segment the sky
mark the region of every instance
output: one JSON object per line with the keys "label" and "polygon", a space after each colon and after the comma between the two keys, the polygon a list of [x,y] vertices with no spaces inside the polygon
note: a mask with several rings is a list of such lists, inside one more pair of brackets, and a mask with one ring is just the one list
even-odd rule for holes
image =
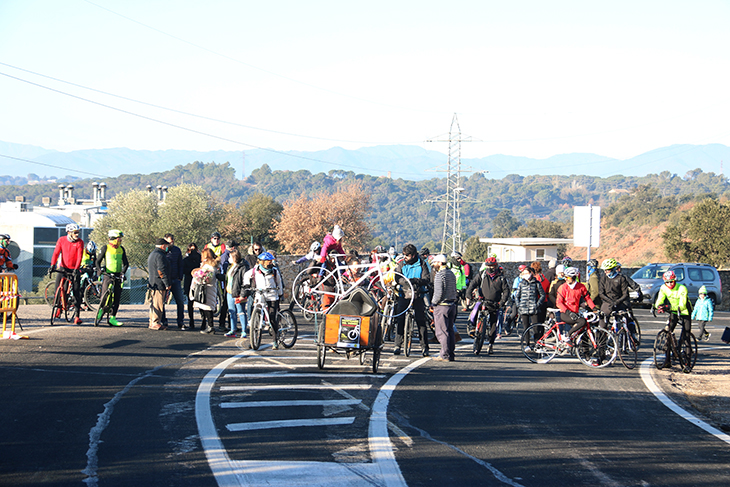
{"label": "sky", "polygon": [[339,1],[35,0],[0,0],[0,140],[64,151],[124,147],[139,150],[248,150],[254,148],[312,151],[338,146],[350,149],[385,144],[411,144],[447,153],[447,139],[456,113],[462,138],[473,140],[462,144],[462,157],[474,158],[497,154],[544,158],[564,153],[584,152],[625,159],[671,144],[730,144],[730,1],[490,1]]}

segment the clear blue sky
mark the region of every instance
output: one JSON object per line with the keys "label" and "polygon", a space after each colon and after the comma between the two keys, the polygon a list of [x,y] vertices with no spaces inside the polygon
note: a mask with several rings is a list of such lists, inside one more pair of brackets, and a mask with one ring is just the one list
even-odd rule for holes
{"label": "clear blue sky", "polygon": [[[462,132],[483,142],[464,144],[463,157],[480,157],[498,153],[538,158],[568,152],[591,152],[624,159],[668,144],[730,143],[730,2],[726,1],[422,1],[221,1],[0,0],[0,72],[26,81],[0,76],[0,140],[62,150],[121,147],[136,149],[244,150],[254,146],[285,150],[316,150],[337,146],[352,148],[382,144],[416,144],[446,153],[445,144],[427,144],[423,140],[448,132],[453,114],[457,112]],[[58,79],[124,97],[230,123],[222,123],[163,110],[66,84]],[[91,101],[96,104],[27,83],[28,81]],[[178,129],[137,115],[183,127]]]}

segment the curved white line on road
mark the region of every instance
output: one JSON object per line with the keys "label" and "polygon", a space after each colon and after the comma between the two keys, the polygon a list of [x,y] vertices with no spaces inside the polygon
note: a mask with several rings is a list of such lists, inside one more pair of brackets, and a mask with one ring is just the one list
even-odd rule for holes
{"label": "curved white line on road", "polygon": [[680,407],[675,403],[662,391],[658,387],[651,376],[651,369],[653,366],[653,356],[642,362],[640,372],[641,377],[645,385],[657,398],[663,404],[675,413],[686,420],[718,438],[726,443],[730,444],[730,436],[708,424]]}

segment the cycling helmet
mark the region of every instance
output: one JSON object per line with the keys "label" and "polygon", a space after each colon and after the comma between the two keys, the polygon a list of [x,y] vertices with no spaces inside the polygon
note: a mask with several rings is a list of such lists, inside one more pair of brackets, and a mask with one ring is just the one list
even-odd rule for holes
{"label": "cycling helmet", "polygon": [[312,252],[316,252],[320,250],[321,249],[321,245],[317,240],[310,245],[310,251]]}
{"label": "cycling helmet", "polygon": [[462,255],[461,253],[457,251],[453,251],[451,254],[451,257],[456,257],[460,259],[461,257],[462,259]]}
{"label": "cycling helmet", "polygon": [[568,256],[564,256],[561,262],[563,265],[567,267],[571,265],[572,263],[572,259]]}
{"label": "cycling helmet", "polygon": [[112,229],[108,231],[108,236],[109,240],[119,238],[124,236],[123,232],[119,230],[115,229]]}
{"label": "cycling helmet", "polygon": [[497,261],[496,258],[492,257],[488,257],[485,261],[485,264],[488,266],[495,266],[497,265]]}
{"label": "cycling helmet", "polygon": [[257,259],[263,261],[272,261],[275,259],[273,255],[270,252],[266,251],[268,252],[264,252],[258,255]]}
{"label": "cycling helmet", "polygon": [[9,234],[0,234],[0,240],[11,240],[11,238]]}
{"label": "cycling helmet", "polygon": [[86,252],[90,255],[91,255],[95,254],[97,250],[97,246],[96,245],[94,242],[90,240],[87,244],[86,247]]}
{"label": "cycling helmet", "polygon": [[379,253],[385,253],[385,248],[381,245],[379,245],[374,248],[374,252]]}
{"label": "cycling helmet", "polygon": [[388,254],[391,254],[389,255],[393,256],[397,253],[396,252],[395,248],[391,246],[388,250]]}
{"label": "cycling helmet", "polygon": [[427,247],[423,247],[420,251],[420,255],[423,256],[427,256],[431,254],[430,251],[431,250]]}
{"label": "cycling helmet", "polygon": [[221,234],[217,231],[216,231],[211,234],[211,238],[221,238]]}
{"label": "cycling helmet", "polygon": [[496,259],[497,259],[497,254],[495,253],[490,253],[489,252],[488,257],[492,257]]}
{"label": "cycling helmet", "polygon": [[618,263],[615,258],[610,258],[603,261],[601,267],[604,270],[610,270],[614,269],[618,267]]}
{"label": "cycling helmet", "polygon": [[526,269],[527,269],[527,265],[526,265],[523,264],[518,267],[518,272],[520,272],[520,273]]}
{"label": "cycling helmet", "polygon": [[575,267],[566,267],[564,273],[566,277],[573,277],[575,278],[578,277],[580,273],[578,269]]}
{"label": "cycling helmet", "polygon": [[75,223],[71,223],[66,225],[65,229],[67,233],[76,232],[74,231],[79,231],[80,229],[79,225]]}
{"label": "cycling helmet", "polygon": [[591,267],[596,268],[598,267],[598,261],[595,259],[590,259],[587,263],[587,265]]}
{"label": "cycling helmet", "polygon": [[662,277],[664,282],[675,281],[676,281],[676,276],[674,272],[670,270],[669,270],[664,273]]}

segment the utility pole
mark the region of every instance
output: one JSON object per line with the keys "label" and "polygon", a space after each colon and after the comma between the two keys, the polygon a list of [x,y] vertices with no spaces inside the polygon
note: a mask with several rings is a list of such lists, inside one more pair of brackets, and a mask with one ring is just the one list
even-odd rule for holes
{"label": "utility pole", "polygon": [[461,143],[475,141],[470,137],[462,138],[457,116],[455,112],[452,119],[450,130],[448,134],[448,139],[431,138],[425,142],[449,142],[448,161],[446,165],[430,169],[430,171],[447,172],[446,193],[433,199],[424,201],[424,203],[445,203],[445,210],[441,249],[441,253],[447,254],[453,251],[462,252],[460,209],[462,203],[479,202],[462,196],[463,188],[461,182],[461,172],[477,172],[484,173],[488,171],[476,171],[471,168],[461,168]]}

